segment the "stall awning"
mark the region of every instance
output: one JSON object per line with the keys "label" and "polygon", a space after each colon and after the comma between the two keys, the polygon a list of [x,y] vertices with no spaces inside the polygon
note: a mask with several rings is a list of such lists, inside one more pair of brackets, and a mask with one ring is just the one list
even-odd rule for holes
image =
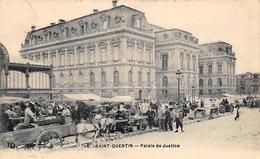
{"label": "stall awning", "polygon": [[19,102],[26,102],[30,100],[28,98],[14,97],[6,96],[2,96],[4,97],[0,97],[0,104],[13,104]]}
{"label": "stall awning", "polygon": [[72,100],[76,100],[89,101],[101,101],[101,97],[97,95],[93,94],[64,94],[65,97]]}

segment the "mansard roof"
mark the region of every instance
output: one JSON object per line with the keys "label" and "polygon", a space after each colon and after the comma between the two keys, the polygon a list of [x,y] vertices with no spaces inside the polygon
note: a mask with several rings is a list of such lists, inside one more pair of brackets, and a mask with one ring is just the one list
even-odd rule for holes
{"label": "mansard roof", "polygon": [[98,14],[107,13],[117,9],[123,8],[121,9],[125,8],[132,11],[137,12],[137,14],[145,15],[144,14],[144,12],[137,10],[128,6],[122,5],[108,9],[100,11],[86,15],[76,18],[66,21],[65,21],[62,23],[53,23],[53,25],[46,26],[38,29],[36,29],[33,31],[30,32],[35,32],[37,31],[46,29],[51,28],[58,25],[70,23],[69,22],[77,21],[81,19],[87,18]]}

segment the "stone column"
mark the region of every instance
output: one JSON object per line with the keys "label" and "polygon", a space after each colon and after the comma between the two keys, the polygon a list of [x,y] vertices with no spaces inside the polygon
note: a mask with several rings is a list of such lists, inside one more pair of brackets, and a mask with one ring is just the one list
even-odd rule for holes
{"label": "stone column", "polygon": [[[53,68],[52,64],[49,72],[48,71],[49,81],[49,89],[52,90],[53,84]],[[50,99],[52,99],[52,93],[50,93]]]}
{"label": "stone column", "polygon": [[29,78],[30,74],[29,69],[29,64],[27,64],[25,72],[26,82],[26,89],[28,90],[30,88],[29,83]]}
{"label": "stone column", "polygon": [[98,48],[98,44],[96,41],[94,48],[94,52],[95,56],[94,57],[94,61],[93,59],[94,63],[98,64],[96,63],[100,62],[100,53]]}
{"label": "stone column", "polygon": [[109,40],[107,40],[107,56],[108,54],[107,59],[108,63],[112,63],[113,58],[112,60],[113,55],[112,57],[112,53],[111,46],[112,48],[111,43],[111,41]]}
{"label": "stone column", "polygon": [[184,50],[184,70],[188,70],[187,65],[187,50]]}
{"label": "stone column", "polygon": [[155,66],[155,56],[156,58],[155,52],[156,54],[155,49],[155,44],[152,44],[151,57],[151,66]]}
{"label": "stone column", "polygon": [[88,63],[88,54],[87,50],[88,52],[87,47],[87,43],[84,47],[83,61],[83,63],[84,65]]}
{"label": "stone column", "polygon": [[8,83],[9,83],[8,79],[9,71],[7,66],[5,66],[5,88],[7,91],[8,87]]}
{"label": "stone column", "polygon": [[144,63],[147,63],[148,62],[147,57],[147,47],[146,49],[147,45],[147,42],[144,42],[144,46],[142,47],[144,47],[143,51],[142,55],[143,54],[142,58]]}
{"label": "stone column", "polygon": [[56,53],[55,66],[57,69],[60,65],[60,56],[57,48],[55,51]]}
{"label": "stone column", "polygon": [[68,54],[67,56],[68,52],[67,50],[68,50],[65,46],[64,51],[65,51],[64,54],[64,58],[63,63],[64,61],[64,66],[67,66],[69,61]]}
{"label": "stone column", "polygon": [[78,55],[77,57],[78,51],[77,53],[77,48],[78,47],[74,46],[74,60],[73,58],[74,62],[74,66],[75,66],[80,63],[78,63],[79,61],[77,59]]}

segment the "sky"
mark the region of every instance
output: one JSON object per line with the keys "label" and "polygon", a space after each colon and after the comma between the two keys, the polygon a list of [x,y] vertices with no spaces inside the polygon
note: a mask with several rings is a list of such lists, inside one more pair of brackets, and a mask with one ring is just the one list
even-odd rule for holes
{"label": "sky", "polygon": [[[253,72],[260,72],[260,0],[118,0],[118,5],[126,5],[141,11],[145,13],[148,22],[167,28],[178,28],[190,32],[195,36],[199,38],[199,43],[213,42],[218,41],[224,41],[233,45],[233,50],[236,54],[236,73]],[[25,38],[27,32],[30,31],[32,25],[36,25],[36,29],[49,25],[52,22],[58,22],[59,19],[69,20],[92,13],[94,9],[102,10],[111,8],[112,4],[111,0],[0,0],[0,42],[4,44],[11,56],[19,56],[19,52],[21,45]]]}

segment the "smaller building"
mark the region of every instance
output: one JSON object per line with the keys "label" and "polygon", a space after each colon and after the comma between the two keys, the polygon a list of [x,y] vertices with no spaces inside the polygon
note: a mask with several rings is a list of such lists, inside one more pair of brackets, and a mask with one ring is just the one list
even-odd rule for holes
{"label": "smaller building", "polygon": [[232,50],[232,45],[222,41],[219,42],[215,42],[211,43],[203,44],[200,45],[199,58],[199,95],[208,96],[212,96],[219,95],[227,93],[228,94],[235,94],[236,90],[235,66],[236,59],[235,54]]}
{"label": "smaller building", "polygon": [[178,96],[178,82],[176,74],[177,70],[181,70],[180,87],[181,97],[186,99],[190,101],[194,100],[198,93],[198,53],[199,49],[198,42],[198,38],[193,35],[193,34],[183,30],[177,29],[167,29],[155,32],[155,47],[156,77],[157,99],[162,100],[177,100]]}
{"label": "smaller building", "polygon": [[236,86],[236,90],[237,94],[243,95],[244,94],[249,95],[253,95],[260,94],[260,73],[254,73],[246,72],[248,73],[240,74],[236,75],[236,81],[237,85]]}
{"label": "smaller building", "polygon": [[10,58],[7,50],[4,45],[0,42],[0,95],[14,96],[29,97],[35,98],[33,97],[42,96],[51,97],[53,93],[52,87],[53,83],[53,79],[52,66],[48,65],[41,64],[28,60],[14,57]]}

